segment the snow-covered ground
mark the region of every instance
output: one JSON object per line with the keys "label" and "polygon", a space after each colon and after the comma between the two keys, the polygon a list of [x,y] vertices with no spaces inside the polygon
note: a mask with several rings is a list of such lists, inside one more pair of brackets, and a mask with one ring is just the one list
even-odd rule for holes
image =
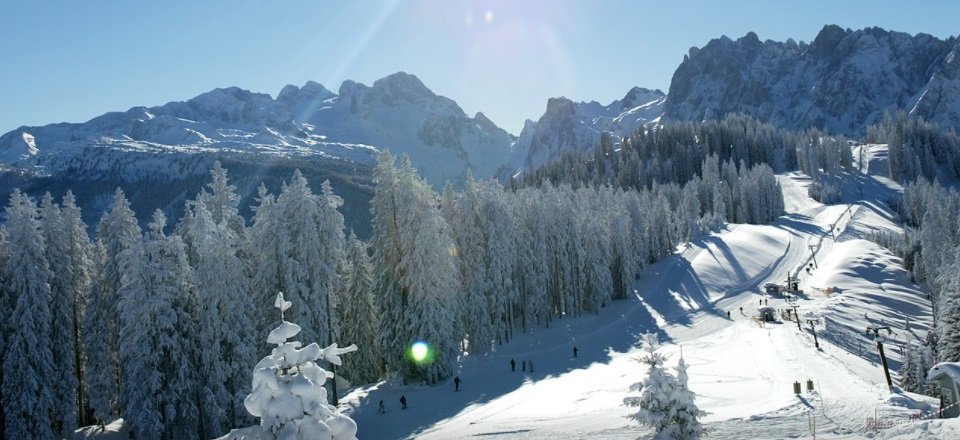
{"label": "snow-covered ground", "polygon": [[[578,438],[603,439],[636,438],[650,433],[624,417],[631,411],[621,403],[631,385],[644,377],[645,370],[637,361],[636,336],[648,331],[659,332],[672,368],[682,354],[689,364],[690,388],[697,393],[700,408],[709,412],[705,420],[714,438],[845,438],[960,438],[960,420],[910,420],[928,416],[937,403],[931,398],[888,390],[874,342],[863,333],[867,325],[888,326],[895,331],[884,340],[893,379],[897,381],[901,344],[924,337],[930,324],[930,310],[925,291],[912,284],[898,257],[863,238],[874,230],[899,230],[885,202],[899,189],[888,180],[872,176],[885,170],[883,146],[863,147],[865,174],[846,178],[845,204],[825,206],[806,197],[807,178],[799,174],[781,175],[787,213],[772,226],[734,225],[680,248],[674,257],[647,268],[635,286],[636,298],[612,304],[597,315],[557,320],[550,329],[537,329],[485,356],[463,356],[458,369],[462,389],[455,393],[453,382],[431,387],[404,385],[395,380],[353,391],[341,400],[358,424],[361,439],[446,439],[471,437],[533,439]],[[764,283],[785,281],[787,274],[798,275],[802,292],[794,296],[801,317],[802,331],[793,320],[761,325],[752,318],[762,301],[779,310],[791,306],[784,297],[763,295]],[[810,322],[814,320],[820,349],[815,348]],[[409,409],[399,409],[401,394],[409,400]],[[804,390],[799,396],[793,393],[793,383],[800,382]],[[387,407],[386,415],[376,412],[381,398]],[[510,370],[510,359],[516,361],[516,371]],[[809,379],[815,391],[805,391]]]}

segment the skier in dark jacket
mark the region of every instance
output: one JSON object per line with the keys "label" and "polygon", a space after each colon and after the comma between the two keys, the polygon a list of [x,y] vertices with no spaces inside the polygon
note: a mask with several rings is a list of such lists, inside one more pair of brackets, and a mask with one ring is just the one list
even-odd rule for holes
{"label": "skier in dark jacket", "polygon": [[454,378],[455,390],[455,391],[459,391],[461,380],[458,375]]}
{"label": "skier in dark jacket", "polygon": [[515,366],[516,364],[514,359],[512,357],[510,361],[511,371],[515,371]]}
{"label": "skier in dark jacket", "polygon": [[407,409],[407,400],[404,395],[401,395],[400,400],[401,405],[401,409]]}
{"label": "skier in dark jacket", "polygon": [[578,357],[578,349],[575,345],[573,348],[573,357],[576,358]]}

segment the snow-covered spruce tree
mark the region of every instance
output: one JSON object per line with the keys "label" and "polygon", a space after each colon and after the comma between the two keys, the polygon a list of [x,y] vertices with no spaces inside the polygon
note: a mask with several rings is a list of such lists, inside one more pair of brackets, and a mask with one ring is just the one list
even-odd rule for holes
{"label": "snow-covered spruce tree", "polygon": [[208,438],[230,427],[251,421],[240,403],[249,390],[246,368],[255,361],[254,344],[254,333],[251,323],[256,322],[249,291],[250,282],[245,269],[248,264],[243,258],[243,242],[227,220],[215,221],[202,198],[193,203],[184,219],[182,235],[189,238],[188,252],[192,264],[197,295],[198,346],[196,364],[204,366],[198,373],[198,399],[201,409],[202,437]]}
{"label": "snow-covered spruce tree", "polygon": [[502,187],[495,181],[477,182],[482,200],[478,208],[478,226],[481,232],[482,248],[482,266],[484,281],[483,292],[487,305],[486,309],[488,322],[497,340],[501,342],[507,342],[511,339],[514,321],[513,306],[518,298],[517,290],[513,283],[512,272],[517,263],[516,247],[514,234],[515,226]]}
{"label": "snow-covered spruce tree", "polygon": [[677,379],[667,371],[663,364],[667,358],[656,351],[661,347],[657,335],[652,333],[647,333],[641,336],[641,343],[646,354],[637,360],[648,367],[647,378],[630,386],[630,391],[640,391],[640,397],[632,396],[624,398],[624,405],[639,409],[628,417],[639,422],[641,425],[650,427],[655,430],[654,439],[673,439],[673,428],[676,424],[674,418],[674,395],[679,387]]}
{"label": "snow-covered spruce tree", "polygon": [[334,194],[328,182],[323,182],[320,195],[313,194],[302,174],[297,170],[276,199],[269,203],[262,202],[255,217],[254,232],[255,247],[262,250],[260,257],[264,270],[259,286],[268,287],[275,291],[284,291],[291,300],[304,305],[292,316],[304,325],[305,337],[330,343],[336,333],[335,313],[338,278],[337,269],[342,256],[344,243],[344,220],[338,209],[343,200]]}
{"label": "snow-covered spruce tree", "polygon": [[87,231],[87,225],[83,222],[81,211],[72,192],[68,190],[62,200],[62,222],[65,235],[65,250],[70,260],[71,272],[70,289],[73,293],[73,300],[68,300],[73,310],[68,310],[69,315],[71,345],[74,351],[71,355],[74,357],[72,374],[77,378],[73,383],[77,386],[75,403],[79,427],[89,424],[86,415],[87,402],[84,376],[86,357],[83,347],[83,327],[86,303],[95,273],[94,249]]}
{"label": "snow-covered spruce tree", "polygon": [[0,391],[0,405],[4,413],[4,437],[10,439],[46,439],[55,437],[51,422],[51,414],[56,408],[54,384],[59,378],[52,356],[51,323],[52,319],[50,281],[52,277],[44,251],[45,245],[38,216],[37,205],[17,189],[11,195],[6,211],[7,242],[9,250],[2,269],[3,290],[12,297],[6,302],[14,308],[3,311],[3,328],[6,335],[2,366],[3,382]]}
{"label": "snow-covered spruce tree", "polygon": [[580,269],[583,282],[583,297],[578,305],[582,308],[597,314],[601,308],[609,304],[612,297],[613,288],[613,280],[611,271],[612,263],[610,220],[611,214],[599,216],[594,213],[604,211],[605,206],[601,206],[598,202],[606,198],[605,194],[609,192],[609,187],[604,187],[597,190],[586,188],[578,191],[577,198],[575,205],[579,207],[577,215],[579,225],[578,229],[582,231],[579,237],[583,254],[583,264]]}
{"label": "snow-covered spruce tree", "polygon": [[[272,299],[270,294],[262,293],[282,291],[281,261],[283,260],[283,252],[280,246],[279,234],[280,230],[275,198],[262,182],[258,188],[257,205],[252,208],[254,212],[252,225],[249,230],[250,250],[250,256],[257,270],[252,273],[252,298],[255,303],[263,303],[268,302]],[[276,319],[270,313],[257,313],[256,330],[258,335],[266,335]]]}
{"label": "snow-covered spruce tree", "polygon": [[933,365],[933,354],[928,346],[909,343],[904,353],[904,359],[900,369],[900,385],[903,390],[910,392],[921,394],[926,394],[929,390],[930,386],[927,382],[927,375],[930,369]]}
{"label": "snow-covered spruce tree", "polygon": [[141,239],[141,231],[133,212],[122,190],[117,188],[111,208],[101,219],[97,229],[99,269],[87,302],[83,329],[84,351],[87,357],[86,377],[89,394],[89,403],[97,420],[102,424],[108,423],[119,414],[119,387],[120,369],[118,353],[118,309],[121,272],[119,258],[121,253],[138,245]]}
{"label": "snow-covered spruce tree", "polygon": [[186,244],[188,256],[193,268],[197,294],[198,334],[199,339],[197,364],[204,366],[199,372],[198,381],[203,388],[198,390],[204,439],[223,431],[228,427],[249,424],[252,420],[243,407],[242,400],[249,392],[248,368],[255,360],[256,327],[260,317],[253,306],[251,290],[252,267],[246,229],[237,207],[239,200],[234,186],[229,184],[226,170],[217,161],[210,173],[212,180],[189,205],[177,231]]}
{"label": "snow-covered spruce tree", "polygon": [[632,233],[631,217],[627,209],[627,198],[625,193],[619,189],[615,189],[612,193],[607,192],[609,199],[599,202],[605,206],[610,207],[609,224],[608,228],[610,233],[610,268],[612,288],[612,298],[616,300],[628,298],[630,286],[633,281],[634,274],[639,271],[639,263]]}
{"label": "snow-covered spruce tree", "polygon": [[[459,338],[455,333],[456,309],[456,296],[460,284],[458,276],[456,250],[448,225],[439,212],[436,196],[428,184],[418,177],[408,159],[404,157],[399,170],[394,168],[393,157],[388,153],[382,153],[374,173],[376,188],[371,204],[373,219],[373,249],[377,269],[380,274],[376,290],[381,317],[380,345],[383,349],[388,369],[401,372],[404,378],[434,383],[452,375]],[[406,348],[418,340],[428,341],[432,346],[433,362],[419,363],[406,357]]]}
{"label": "snow-covered spruce tree", "polygon": [[451,233],[456,244],[458,252],[458,266],[461,283],[461,293],[458,297],[460,316],[458,320],[460,332],[465,335],[465,343],[461,348],[476,353],[481,353],[490,349],[494,338],[492,326],[487,323],[487,302],[484,294],[486,283],[486,272],[482,263],[485,249],[483,245],[483,236],[479,223],[478,207],[480,203],[480,195],[479,186],[468,169],[464,191],[457,194],[449,184],[444,189],[440,210],[451,229]]}
{"label": "snow-covered spruce tree", "polygon": [[167,221],[161,211],[156,210],[146,238],[118,256],[121,277],[119,311],[119,355],[121,363],[121,398],[124,420],[138,439],[183,439],[198,438],[200,434],[197,405],[194,397],[196,366],[192,361],[196,352],[196,324],[191,317],[195,314],[190,269],[186,256],[185,246],[178,236],[166,236],[163,231]]}
{"label": "snow-covered spruce tree", "polygon": [[695,402],[696,394],[691,391],[688,386],[688,376],[687,372],[688,366],[682,356],[676,368],[677,374],[677,386],[672,395],[672,401],[671,417],[673,422],[669,430],[675,440],[691,440],[698,439],[706,432],[705,428],[701,425],[700,418],[708,414],[698,408]]}
{"label": "snow-covered spruce tree", "polygon": [[382,375],[381,357],[377,343],[379,324],[379,316],[373,299],[374,277],[372,261],[368,253],[366,244],[360,241],[352,231],[347,240],[341,287],[340,302],[338,308],[338,320],[340,324],[339,340],[366,347],[344,361],[341,374],[354,383],[369,383],[378,380]]}
{"label": "snow-covered spruce tree", "polygon": [[54,427],[59,435],[66,436],[74,431],[77,425],[79,381],[76,373],[78,366],[76,332],[76,301],[83,298],[83,292],[75,291],[74,280],[74,265],[64,217],[61,208],[54,202],[51,194],[47,191],[41,202],[41,228],[46,246],[46,257],[52,274],[57,274],[50,279],[51,298],[51,339],[58,342],[51,347],[54,364],[58,366],[56,371],[57,379],[51,384],[54,392],[55,407],[52,415]]}
{"label": "snow-covered spruce tree", "polygon": [[543,286],[547,285],[550,259],[547,253],[546,228],[546,221],[541,214],[541,194],[540,190],[524,188],[512,195],[514,214],[518,221],[518,230],[517,237],[525,237],[525,239],[516,241],[517,249],[517,265],[514,272],[514,283],[517,287],[521,311],[520,315],[521,327],[525,332],[535,325],[548,326],[551,317],[547,293]]}
{"label": "snow-covered spruce tree", "polygon": [[956,249],[952,252],[954,260],[949,264],[943,265],[935,284],[941,286],[937,301],[935,322],[937,333],[936,343],[938,362],[960,362],[960,277],[957,272],[960,268],[960,249]]}
{"label": "snow-covered spruce tree", "polygon": [[293,303],[284,300],[282,293],[278,293],[274,304],[281,312],[281,324],[268,334],[267,342],[277,346],[254,367],[251,393],[243,401],[248,412],[261,420],[259,425],[232,431],[220,440],[356,440],[357,425],[353,420],[339,412],[336,407],[328,404],[324,382],[333,376],[315,363],[318,359],[336,365],[342,365],[340,355],[358,350],[355,344],[340,349],[335,342],[322,350],[315,342],[303,348],[300,341],[287,341],[301,332],[300,326],[282,319],[284,313]]}

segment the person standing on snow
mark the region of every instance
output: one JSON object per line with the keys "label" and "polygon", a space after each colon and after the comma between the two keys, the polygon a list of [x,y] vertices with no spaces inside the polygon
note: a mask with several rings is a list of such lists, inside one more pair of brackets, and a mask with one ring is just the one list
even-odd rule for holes
{"label": "person standing on snow", "polygon": [[515,366],[516,364],[514,359],[512,357],[510,361],[511,371],[515,371]]}
{"label": "person standing on snow", "polygon": [[407,400],[404,395],[401,395],[400,400],[401,405],[401,409],[407,409]]}
{"label": "person standing on snow", "polygon": [[461,380],[458,375],[454,378],[455,390],[455,391],[459,391]]}

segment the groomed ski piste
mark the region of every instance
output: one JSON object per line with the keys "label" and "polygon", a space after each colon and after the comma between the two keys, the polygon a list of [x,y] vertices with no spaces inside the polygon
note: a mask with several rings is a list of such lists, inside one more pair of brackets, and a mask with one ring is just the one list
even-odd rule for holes
{"label": "groomed ski piste", "polygon": [[[637,336],[648,331],[659,333],[671,372],[681,354],[689,365],[690,389],[695,392],[710,438],[735,439],[815,438],[832,439],[881,438],[924,439],[960,438],[960,419],[936,419],[937,400],[887,387],[875,341],[864,333],[867,326],[889,326],[894,333],[881,332],[894,384],[898,384],[902,345],[925,337],[932,320],[927,292],[913,283],[896,255],[864,238],[876,231],[901,231],[887,203],[901,188],[881,175],[886,171],[886,146],[868,144],[853,153],[864,160],[861,173],[845,176],[843,204],[823,205],[806,196],[810,178],[796,172],[780,176],[787,213],[772,225],[733,225],[678,248],[676,255],[646,268],[634,285],[636,298],[615,302],[597,314],[555,320],[550,329],[538,328],[484,355],[465,354],[457,364],[462,388],[455,393],[453,380],[433,386],[406,385],[397,379],[354,390],[341,399],[341,405],[358,424],[360,439],[621,439],[650,438],[652,431],[625,417],[635,410],[622,405],[631,385],[645,378],[646,368],[638,362]],[[780,295],[765,296],[765,283],[784,283],[788,274],[799,275],[799,289],[792,303]],[[778,309],[778,322],[760,324],[754,317],[761,302]],[[800,313],[800,330],[795,320],[782,320],[779,312],[794,305]],[[809,321],[813,321],[820,348],[816,348]],[[408,409],[400,409],[400,395],[408,399]],[[384,400],[386,414],[378,413],[379,401]],[[801,384],[801,394],[794,394],[794,383]],[[516,371],[511,371],[510,360],[516,361]]]}

